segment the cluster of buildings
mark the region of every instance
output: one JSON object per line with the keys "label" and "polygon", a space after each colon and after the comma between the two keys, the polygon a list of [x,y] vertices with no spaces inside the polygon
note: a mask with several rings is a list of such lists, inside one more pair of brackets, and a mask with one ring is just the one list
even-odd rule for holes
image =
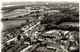
{"label": "cluster of buildings", "polygon": [[[75,39],[74,34],[72,32],[69,32],[69,31],[60,31],[58,30],[56,31],[56,30],[52,30],[51,32],[50,31],[43,34],[42,37],[45,37],[43,39],[46,39],[44,41],[43,40],[41,44],[44,44],[42,46],[40,46],[33,51],[37,52],[37,51],[39,52],[40,51],[40,52],[44,52],[45,51],[45,52],[48,52],[50,50],[51,52],[60,52],[61,51],[61,52],[64,52],[65,51],[65,52],[74,51],[74,50],[78,50],[79,47],[78,47],[79,44],[77,44],[78,43],[77,40]],[[75,44],[75,46],[71,44]],[[74,47],[72,48],[72,47]],[[48,50],[46,51],[46,50]],[[56,50],[54,51],[54,50]],[[53,31],[53,32],[52,31]],[[52,33],[51,33],[52,32]],[[45,46],[46,45],[46,46]]]}
{"label": "cluster of buildings", "polygon": [[[44,6],[40,6],[40,7],[35,6],[33,7],[25,7],[26,10],[23,10],[29,14],[23,14],[22,16],[23,19],[25,17],[23,15],[26,15],[26,17],[30,17],[38,15],[36,14],[41,15],[37,17],[39,18],[35,18],[29,19],[29,22],[25,22],[27,23],[19,29],[17,29],[18,32],[17,33],[13,32],[13,34],[10,34],[9,32],[5,34],[7,35],[7,36],[4,36],[3,38],[5,39],[3,41],[5,42],[7,46],[11,45],[12,42],[14,42],[15,46],[17,44],[18,45],[22,45],[20,46],[24,45],[28,45],[24,48],[21,48],[19,52],[67,52],[79,50],[79,42],[77,37],[74,36],[76,35],[80,35],[79,34],[75,32],[75,34],[74,34],[73,30],[71,33],[71,31],[57,30],[50,30],[46,32],[44,31],[43,33],[42,30],[44,30],[44,25],[42,25],[40,24],[40,20],[44,18],[44,14],[52,14],[56,12],[60,12],[60,10],[50,10],[50,8]],[[10,38],[8,40],[7,37],[8,36]],[[22,32],[23,33],[20,32],[21,30]],[[17,12],[16,9],[15,11]],[[39,12],[41,13],[36,13]],[[23,12],[22,10],[21,12]],[[16,35],[13,35],[14,34]]]}

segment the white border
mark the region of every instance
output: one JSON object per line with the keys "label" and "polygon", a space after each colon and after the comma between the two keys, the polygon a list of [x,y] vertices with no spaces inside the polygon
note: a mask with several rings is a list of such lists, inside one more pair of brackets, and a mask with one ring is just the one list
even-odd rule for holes
{"label": "white border", "polygon": [[0,2],[12,2],[17,1],[15,2],[24,1],[31,1],[29,2],[36,1],[42,1],[53,2],[64,2],[62,1],[67,2],[65,1],[74,2],[79,2],[80,0],[3,0]]}

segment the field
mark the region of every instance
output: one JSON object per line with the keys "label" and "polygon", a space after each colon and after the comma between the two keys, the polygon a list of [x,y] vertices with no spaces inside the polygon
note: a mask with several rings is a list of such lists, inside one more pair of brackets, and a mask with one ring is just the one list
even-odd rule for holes
{"label": "field", "polygon": [[23,20],[10,20],[2,22],[3,26],[3,31],[10,29],[12,29],[20,26],[22,24],[20,23],[25,23],[27,21]]}
{"label": "field", "polygon": [[59,25],[64,25],[75,26],[79,27],[79,23],[77,22],[72,23],[74,22],[64,22]]}

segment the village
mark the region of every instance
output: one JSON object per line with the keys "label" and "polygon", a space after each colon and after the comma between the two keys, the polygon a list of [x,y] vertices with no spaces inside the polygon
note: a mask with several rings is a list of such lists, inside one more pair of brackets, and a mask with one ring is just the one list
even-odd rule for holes
{"label": "village", "polygon": [[[1,41],[2,52],[79,52],[79,31],[78,27],[79,29],[79,24],[77,18],[77,13],[76,15],[74,14],[73,13],[69,14],[65,13],[60,13],[62,12],[61,9],[66,8],[64,9],[69,8],[70,8],[70,12],[71,10],[76,8],[76,13],[78,9],[78,7],[73,6],[75,5],[62,6],[64,5],[60,6],[58,4],[56,8],[56,4],[55,7],[51,7],[47,5],[50,5],[47,3],[44,5],[45,4],[37,6],[35,5],[26,7],[23,9],[16,9],[10,12],[6,9],[7,10],[3,10],[3,15],[2,22],[4,27],[2,33],[1,32],[2,39],[1,37],[2,43]],[[64,18],[66,17],[63,18],[66,19],[69,17],[71,18],[68,19],[72,19],[68,21],[65,21],[67,20],[61,21],[63,16],[68,16],[68,17]],[[18,20],[22,20],[20,21],[18,23]],[[71,15],[72,15],[74,16],[69,16]],[[60,24],[58,23],[59,21],[60,23]],[[59,15],[61,16],[56,16]],[[11,24],[6,24],[9,23]],[[76,19],[75,17],[76,16]],[[55,18],[52,18],[53,17]],[[72,18],[73,17],[75,18]],[[14,22],[15,21],[17,22]],[[22,21],[24,22],[21,22]],[[57,25],[58,24],[60,25]]]}

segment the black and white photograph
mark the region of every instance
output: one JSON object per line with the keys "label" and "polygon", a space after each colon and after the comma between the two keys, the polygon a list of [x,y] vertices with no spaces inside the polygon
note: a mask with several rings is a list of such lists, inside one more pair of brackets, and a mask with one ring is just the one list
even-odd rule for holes
{"label": "black and white photograph", "polygon": [[35,1],[31,2],[27,1],[23,1],[21,2],[3,2],[2,5],[1,11],[2,16],[1,21],[2,25],[1,38],[1,52],[79,52],[79,3],[77,2],[55,2],[43,1],[45,2],[41,1]]}

